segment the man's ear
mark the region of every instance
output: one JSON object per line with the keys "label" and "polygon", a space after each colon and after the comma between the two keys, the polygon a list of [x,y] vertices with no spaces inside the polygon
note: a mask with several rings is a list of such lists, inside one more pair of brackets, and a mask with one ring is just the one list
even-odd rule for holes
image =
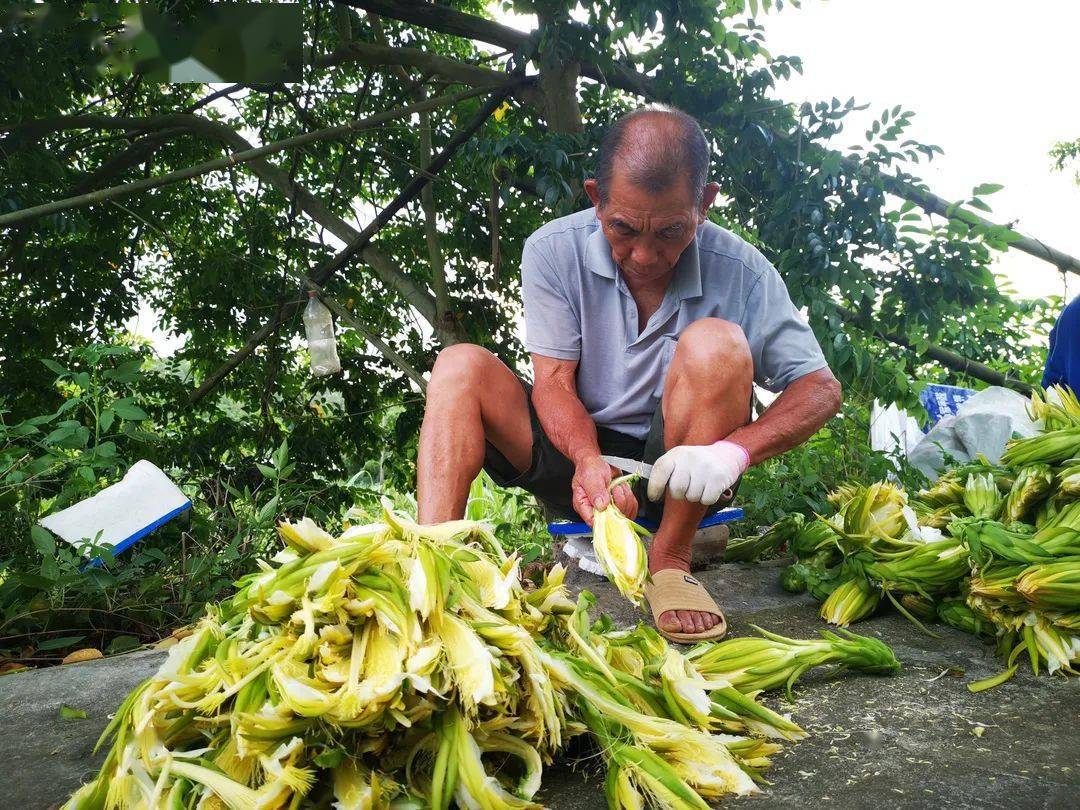
{"label": "man's ear", "polygon": [[720,190],[719,184],[715,182],[708,182],[703,190],[701,206],[699,212],[699,224],[704,222],[708,210],[714,202]]}
{"label": "man's ear", "polygon": [[586,193],[596,209],[599,213],[600,203],[599,194],[597,182],[594,178],[585,179],[583,186]]}

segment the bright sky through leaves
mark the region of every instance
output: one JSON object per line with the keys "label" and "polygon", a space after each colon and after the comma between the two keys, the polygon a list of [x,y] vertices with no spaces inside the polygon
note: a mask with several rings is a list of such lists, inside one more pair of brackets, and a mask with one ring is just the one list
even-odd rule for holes
{"label": "bright sky through leaves", "polygon": [[[1002,183],[1007,188],[988,199],[996,222],[1018,221],[1023,231],[1073,255],[1080,255],[1080,189],[1073,184],[1071,173],[1052,173],[1048,152],[1056,141],[1080,137],[1080,108],[1074,92],[1076,31],[1080,30],[1080,4],[1072,0],[1041,0],[1036,13],[1006,0],[805,0],[802,8],[759,16],[770,52],[801,56],[805,72],[780,86],[778,95],[791,103],[853,97],[860,103],[869,103],[868,117],[898,104],[916,113],[909,137],[943,147],[946,154],[916,169],[934,192],[951,199],[966,197],[980,182]],[[1066,289],[1055,267],[1015,250],[998,258],[998,266],[1020,297],[1062,295]],[[502,14],[494,3],[489,7],[499,21],[525,31],[536,27],[535,17]],[[853,114],[849,129],[835,141],[839,148],[863,141],[863,119]],[[1069,279],[1068,295],[1080,293],[1080,280]]]}

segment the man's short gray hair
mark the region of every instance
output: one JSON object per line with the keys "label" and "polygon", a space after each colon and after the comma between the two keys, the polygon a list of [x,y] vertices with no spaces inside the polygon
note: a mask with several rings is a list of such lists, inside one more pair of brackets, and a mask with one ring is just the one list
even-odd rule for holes
{"label": "man's short gray hair", "polygon": [[651,193],[659,193],[668,189],[679,179],[688,182],[697,203],[701,202],[710,162],[709,146],[701,127],[693,117],[678,109],[664,104],[649,104],[625,114],[614,122],[606,132],[599,148],[595,174],[601,206],[606,205],[616,163],[631,184]]}

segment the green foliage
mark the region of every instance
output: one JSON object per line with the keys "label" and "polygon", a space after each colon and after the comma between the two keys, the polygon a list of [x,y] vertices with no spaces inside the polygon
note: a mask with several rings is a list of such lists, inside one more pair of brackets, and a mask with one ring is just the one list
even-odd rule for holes
{"label": "green foliage", "polygon": [[[1054,162],[1054,166],[1059,171],[1063,171],[1068,167],[1080,162],[1080,138],[1074,141],[1066,141],[1058,142],[1051,150],[1050,155]],[[1080,185],[1080,169],[1079,167],[1074,177],[1078,185]]]}
{"label": "green foliage", "polygon": [[[147,640],[215,597],[273,543],[273,516],[310,514],[333,525],[353,503],[375,510],[380,492],[409,493],[423,400],[403,372],[357,333],[338,324],[343,375],[312,379],[293,318],[197,406],[188,403],[191,392],[281,306],[302,297],[294,278],[328,260],[340,244],[277,190],[238,165],[191,181],[72,210],[0,232],[0,610],[13,645],[35,636],[107,645],[122,637]],[[517,0],[502,5],[541,18],[533,69],[578,56],[601,69],[645,73],[652,93],[698,117],[707,131],[722,202],[709,216],[757,245],[780,270],[854,403],[881,399],[913,406],[920,380],[971,384],[919,356],[929,342],[1037,380],[1050,311],[1044,302],[1013,302],[993,276],[993,261],[1012,235],[965,219],[932,218],[886,193],[886,174],[917,186],[916,168],[941,150],[908,138],[912,113],[898,106],[884,108],[855,145],[835,151],[852,114],[867,106],[834,98],[796,107],[777,99],[801,60],[768,52],[760,15],[799,4],[771,0],[586,2]],[[2,136],[0,211],[7,212],[191,166],[222,155],[222,145],[201,131],[173,127],[172,113],[200,115],[261,144],[353,121],[445,90],[441,76],[342,59],[322,68],[308,63],[302,84],[249,86],[215,99],[203,84],[163,85],[98,67],[123,14],[119,4],[34,4],[26,0],[4,10],[0,38],[0,120],[23,126]],[[587,204],[580,189],[607,125],[641,100],[602,82],[579,83],[582,131],[556,132],[539,109],[514,97],[454,156],[432,186],[447,293],[441,320],[521,369],[519,255],[525,238],[544,223]],[[38,518],[114,482],[139,457],[165,468],[197,504],[187,525],[169,524],[115,564],[80,575],[81,555],[32,527]],[[394,284],[365,261],[354,260],[327,284],[329,293],[414,367],[426,371],[437,356],[436,331],[415,304],[437,288],[420,202],[414,199],[378,236],[374,245],[408,285]],[[405,120],[278,154],[268,160],[346,222],[361,224],[405,186],[423,160],[419,127]],[[751,472],[741,492],[755,524],[818,508],[812,494],[847,478],[879,479],[886,462],[866,452],[866,405],[856,404],[804,447]],[[414,49],[503,72],[517,59],[453,37],[318,2],[303,5],[308,61],[324,59],[356,39]],[[541,520],[530,500],[481,485],[473,497],[502,528],[527,527],[504,540],[530,560],[546,553]],[[432,147],[438,151],[484,102],[478,98],[430,113]],[[177,346],[167,358],[123,337],[131,318],[146,311]],[[58,127],[50,118],[82,114],[159,122],[146,128]],[[902,334],[914,350],[885,345],[836,313],[838,303],[882,331]],[[981,184],[963,203],[984,212],[997,185]],[[454,8],[483,16],[486,2],[460,0]]]}
{"label": "green foliage", "polygon": [[494,531],[504,548],[518,553],[524,563],[546,560],[550,555],[550,538],[542,510],[532,496],[521,490],[510,490],[497,486],[486,472],[482,471],[471,485],[466,511],[467,519],[487,521],[492,524]]}
{"label": "green foliage", "polygon": [[[115,653],[158,637],[164,630],[196,616],[206,602],[219,598],[240,574],[250,571],[258,558],[277,548],[275,525],[280,516],[307,514],[325,522],[338,518],[351,498],[348,483],[315,472],[316,463],[299,457],[286,439],[264,453],[237,440],[242,432],[233,430],[234,449],[212,464],[196,455],[185,457],[176,451],[190,445],[183,432],[198,425],[197,420],[173,423],[157,392],[168,385],[171,368],[153,359],[144,345],[91,345],[75,351],[65,363],[44,361],[55,380],[50,389],[60,404],[49,413],[16,422],[6,419],[10,412],[0,407],[0,626],[8,641],[20,645],[36,637],[39,661],[73,645],[94,645]],[[117,559],[105,549],[93,551],[103,565],[87,569],[89,550],[58,541],[36,521],[115,482],[135,459],[148,458],[163,467],[194,502],[194,508],[149,536]]]}
{"label": "green foliage", "polygon": [[47,359],[42,363],[55,377],[54,390],[63,399],[55,411],[11,424],[4,422],[5,410],[0,410],[0,497],[10,507],[26,501],[37,503],[32,511],[36,514],[62,508],[96,491],[100,481],[109,479],[127,465],[119,449],[154,441],[155,435],[143,428],[149,415],[127,394],[141,376],[146,352],[127,346],[104,346],[93,344],[73,352],[69,369]]}

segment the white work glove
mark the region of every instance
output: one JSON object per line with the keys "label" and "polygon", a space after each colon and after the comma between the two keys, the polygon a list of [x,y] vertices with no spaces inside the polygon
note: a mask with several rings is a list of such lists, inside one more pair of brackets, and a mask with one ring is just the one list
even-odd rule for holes
{"label": "white work glove", "polygon": [[686,445],[673,448],[660,457],[654,465],[649,480],[647,493],[650,500],[657,501],[663,497],[665,487],[674,498],[709,505],[716,503],[725,491],[732,487],[749,466],[749,453],[745,448],[735,442],[721,441],[711,445]]}

